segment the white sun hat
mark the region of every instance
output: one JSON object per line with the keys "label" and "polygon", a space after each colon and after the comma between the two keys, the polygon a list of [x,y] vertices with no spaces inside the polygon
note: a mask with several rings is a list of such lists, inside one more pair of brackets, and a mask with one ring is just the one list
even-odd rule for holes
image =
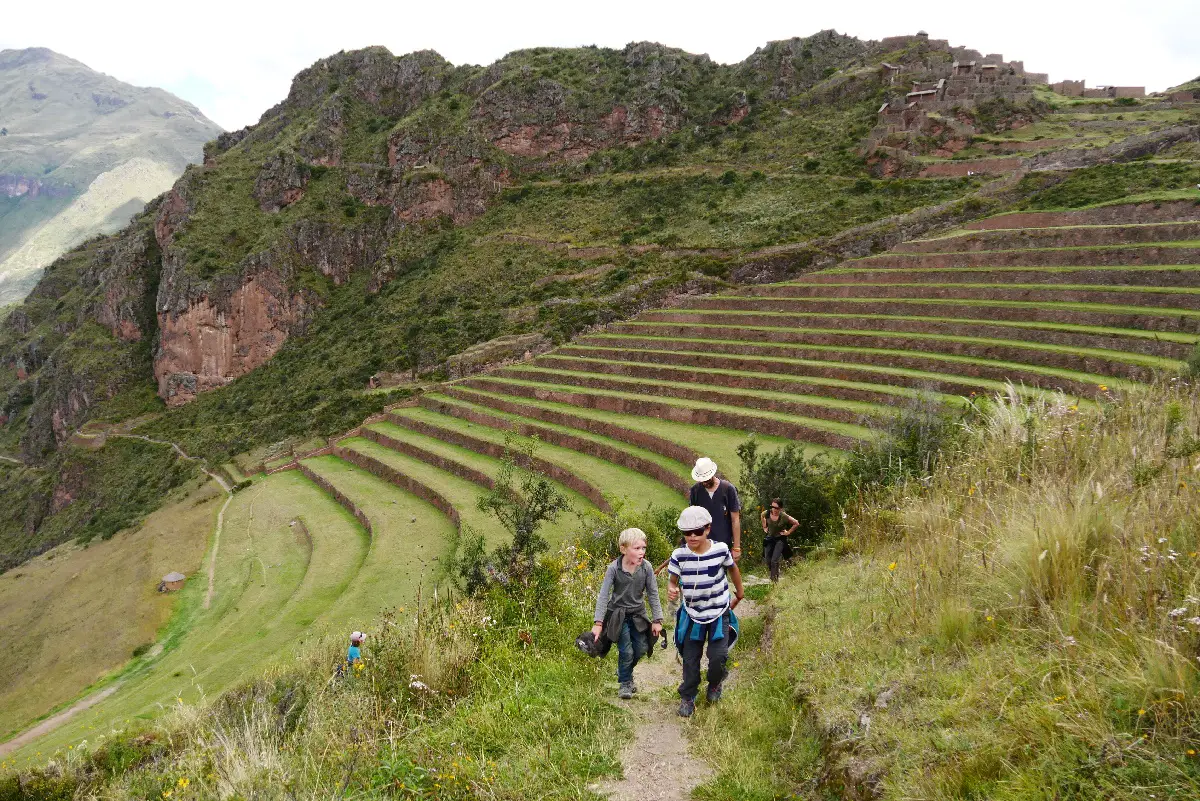
{"label": "white sun hat", "polygon": [[697,460],[691,472],[692,479],[699,482],[706,482],[716,474],[718,468],[716,463],[711,459],[707,457],[700,457]]}
{"label": "white sun hat", "polygon": [[354,631],[351,636],[351,640],[360,641],[364,639],[364,634],[359,631]]}
{"label": "white sun hat", "polygon": [[709,511],[703,507],[695,506],[689,506],[682,511],[677,522],[678,529],[684,532],[695,531],[702,529],[712,523],[712,517]]}

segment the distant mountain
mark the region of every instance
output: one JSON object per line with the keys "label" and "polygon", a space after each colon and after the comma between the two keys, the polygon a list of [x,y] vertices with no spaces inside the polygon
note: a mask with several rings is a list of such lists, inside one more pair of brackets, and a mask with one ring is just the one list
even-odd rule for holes
{"label": "distant mountain", "polygon": [[84,64],[44,48],[0,51],[0,306],[21,299],[33,288],[43,268],[65,251],[96,234],[117,231],[151,199],[168,189],[189,163],[200,161],[204,144],[222,131],[195,107],[160,89],[135,87],[88,68]]}

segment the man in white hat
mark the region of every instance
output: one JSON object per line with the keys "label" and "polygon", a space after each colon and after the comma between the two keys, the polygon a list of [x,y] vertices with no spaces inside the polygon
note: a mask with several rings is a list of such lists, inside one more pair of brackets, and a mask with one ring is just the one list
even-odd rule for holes
{"label": "man in white hat", "polygon": [[710,539],[715,542],[722,542],[729,547],[734,560],[739,560],[742,552],[740,546],[741,533],[740,512],[740,502],[736,488],[732,483],[717,476],[718,465],[709,457],[699,457],[690,474],[696,483],[691,487],[688,496],[688,505],[706,508],[712,517]]}

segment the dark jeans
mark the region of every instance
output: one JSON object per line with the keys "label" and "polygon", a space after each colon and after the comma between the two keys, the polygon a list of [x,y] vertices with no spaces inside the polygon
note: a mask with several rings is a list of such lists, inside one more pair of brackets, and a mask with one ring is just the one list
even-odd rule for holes
{"label": "dark jeans", "polygon": [[785,541],[783,537],[776,537],[774,538],[765,538],[764,545],[763,556],[768,565],[771,581],[778,581],[780,573],[780,565],[784,551],[785,545]]}
{"label": "dark jeans", "polygon": [[720,640],[709,640],[713,627],[707,627],[702,637],[693,641],[689,635],[684,641],[682,648],[683,680],[678,689],[680,698],[695,699],[700,684],[701,660],[706,643],[709,661],[708,673],[707,677],[709,688],[719,686],[727,675],[726,664],[730,636],[728,619],[724,624],[725,636]]}
{"label": "dark jeans", "polygon": [[631,617],[627,617],[621,629],[617,644],[618,652],[618,665],[617,674],[619,683],[632,682],[633,678],[633,670],[638,661],[647,654],[649,632],[643,633],[638,631]]}

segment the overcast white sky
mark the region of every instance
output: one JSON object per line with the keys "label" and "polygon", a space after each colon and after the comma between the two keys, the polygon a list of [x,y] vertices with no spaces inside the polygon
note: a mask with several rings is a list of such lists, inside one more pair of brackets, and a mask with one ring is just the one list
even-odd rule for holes
{"label": "overcast white sky", "polygon": [[721,62],[739,62],[766,41],[807,35],[829,28],[870,40],[925,29],[935,38],[1024,61],[1029,71],[1049,72],[1052,80],[1085,78],[1090,85],[1145,85],[1150,92],[1200,76],[1200,0],[1040,0],[962,0],[956,3],[858,0],[854,2],[661,0],[611,0],[602,3],[538,2],[415,2],[400,0],[256,2],[252,0],[231,1],[95,0],[8,0],[0,14],[0,49],[46,46],[131,84],[162,87],[199,106],[205,114],[228,130],[250,124],[286,95],[292,75],[318,59],[343,49],[383,44],[396,54],[432,48],[454,63],[486,64],[517,48],[597,44],[619,48],[631,41],[650,40],[711,56]]}

